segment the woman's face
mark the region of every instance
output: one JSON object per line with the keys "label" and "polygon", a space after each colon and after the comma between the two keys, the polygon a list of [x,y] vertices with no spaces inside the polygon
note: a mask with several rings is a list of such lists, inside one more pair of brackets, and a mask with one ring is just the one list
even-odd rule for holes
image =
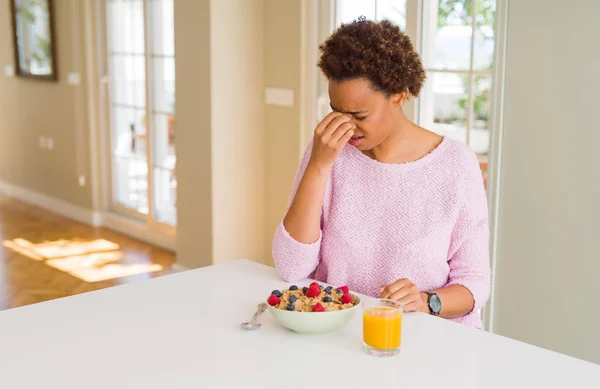
{"label": "woman's face", "polygon": [[396,123],[402,116],[401,106],[407,94],[396,94],[388,98],[382,93],[373,89],[369,81],[365,79],[354,79],[340,82],[329,81],[329,94],[331,107],[334,111],[348,114],[352,116],[352,121],[356,126],[353,138],[348,142],[361,151],[370,150],[379,145],[394,131]]}

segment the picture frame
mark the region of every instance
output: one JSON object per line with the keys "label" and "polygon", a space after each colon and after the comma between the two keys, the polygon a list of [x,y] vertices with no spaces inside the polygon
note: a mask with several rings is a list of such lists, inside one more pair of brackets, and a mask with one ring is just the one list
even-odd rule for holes
{"label": "picture frame", "polygon": [[54,28],[54,21],[53,0],[9,0],[10,2],[15,63],[15,72],[17,76],[32,79],[51,81],[57,81],[56,46]]}

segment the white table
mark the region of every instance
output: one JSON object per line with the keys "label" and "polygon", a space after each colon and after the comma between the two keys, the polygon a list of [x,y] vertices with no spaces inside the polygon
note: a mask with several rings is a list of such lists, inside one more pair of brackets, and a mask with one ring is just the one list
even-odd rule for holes
{"label": "white table", "polygon": [[582,361],[423,314],[406,314],[402,350],[398,357],[380,359],[364,355],[361,350],[361,318],[359,314],[348,326],[334,334],[318,336],[297,335],[280,327],[267,311],[263,317],[263,327],[256,331],[243,331],[238,324],[252,315],[257,304],[274,289],[286,286],[271,268],[243,260],[227,264],[200,269],[15,309],[0,312],[0,388],[63,388],[67,389],[96,388],[109,389],[132,388],[296,388],[319,387],[375,389],[379,387],[394,388],[499,388],[599,387],[600,366]]}

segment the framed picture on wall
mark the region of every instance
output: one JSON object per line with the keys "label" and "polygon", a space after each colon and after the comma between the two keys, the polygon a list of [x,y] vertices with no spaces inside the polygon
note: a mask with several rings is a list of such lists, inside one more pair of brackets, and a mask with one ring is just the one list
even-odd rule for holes
{"label": "framed picture on wall", "polygon": [[53,0],[9,0],[11,8],[14,50],[16,74],[21,77],[53,81],[57,80],[53,17]]}

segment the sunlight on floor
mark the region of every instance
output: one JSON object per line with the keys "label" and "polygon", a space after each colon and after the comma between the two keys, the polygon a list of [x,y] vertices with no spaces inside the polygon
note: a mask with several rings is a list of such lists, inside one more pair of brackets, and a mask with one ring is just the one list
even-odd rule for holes
{"label": "sunlight on floor", "polygon": [[97,240],[86,242],[76,242],[65,240],[36,245],[36,252],[48,259],[78,255],[89,253],[94,253],[104,251],[118,250],[120,245],[103,239],[97,239]]}
{"label": "sunlight on floor", "polygon": [[158,264],[146,263],[139,263],[127,264],[113,263],[122,259],[122,252],[107,252],[105,253],[99,253],[49,260],[45,263],[52,267],[70,274],[87,282],[96,282],[111,279],[125,277],[144,273],[148,273],[162,270],[164,268]]}
{"label": "sunlight on floor", "polygon": [[16,239],[12,241],[4,241],[3,246],[8,248],[20,254],[35,260],[39,261],[43,261],[45,258],[38,254],[30,248],[24,245],[20,244],[21,239]]}
{"label": "sunlight on floor", "polygon": [[2,245],[31,258],[36,260],[40,260],[63,257],[75,255],[80,255],[88,253],[116,250],[119,250],[119,245],[115,243],[102,239],[90,241],[80,241],[60,240],[52,242],[45,242],[36,244],[24,239],[18,238],[11,241],[4,241]]}
{"label": "sunlight on floor", "polygon": [[3,246],[37,261],[44,261],[49,266],[74,276],[86,282],[95,282],[159,271],[164,270],[161,265],[150,263],[116,263],[126,259],[116,243],[101,239],[90,241],[61,240],[36,244],[24,239],[18,239],[4,241]]}

